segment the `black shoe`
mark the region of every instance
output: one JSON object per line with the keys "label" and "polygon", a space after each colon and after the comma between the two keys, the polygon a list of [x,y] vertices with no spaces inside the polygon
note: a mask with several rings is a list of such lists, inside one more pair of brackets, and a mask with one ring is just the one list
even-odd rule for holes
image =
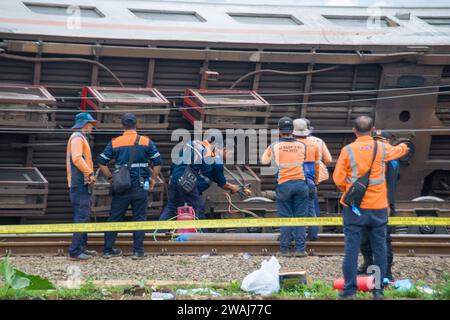
{"label": "black shoe", "polygon": [[146,257],[145,253],[134,253],[131,258],[134,260],[141,260],[145,258]]}
{"label": "black shoe", "polygon": [[318,241],[319,240],[318,237],[307,237],[306,240],[312,242]]}
{"label": "black shoe", "polygon": [[286,250],[282,250],[277,254],[281,257],[291,257],[292,255],[290,251]]}
{"label": "black shoe", "polygon": [[308,253],[305,251],[297,251],[296,253],[295,251],[294,257],[301,257],[299,258],[304,257],[308,257]]}
{"label": "black shoe", "polygon": [[342,292],[338,294],[338,298],[341,300],[352,300],[356,299],[356,294],[347,294],[343,292]]}
{"label": "black shoe", "polygon": [[93,250],[89,250],[85,249],[83,251],[84,254],[92,256],[96,256],[97,255],[97,251]]}
{"label": "black shoe", "polygon": [[365,264],[363,264],[359,266],[357,272],[358,275],[365,275],[367,271],[368,266]]}
{"label": "black shoe", "polygon": [[110,258],[122,256],[122,251],[123,250],[114,248],[107,252],[104,252],[103,254],[103,258],[109,259]]}
{"label": "black shoe", "polygon": [[374,289],[372,292],[373,296],[373,299],[376,300],[382,300],[384,299],[384,295],[383,290],[378,289]]}

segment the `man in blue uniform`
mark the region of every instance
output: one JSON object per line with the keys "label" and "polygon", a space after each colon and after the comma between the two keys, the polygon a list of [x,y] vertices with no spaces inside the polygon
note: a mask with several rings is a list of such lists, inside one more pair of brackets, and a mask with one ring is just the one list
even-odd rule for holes
{"label": "man in blue uniform", "polygon": [[[224,174],[224,159],[226,152],[225,148],[220,150],[214,141],[207,140],[201,141],[193,141],[185,145],[179,154],[180,163],[174,163],[171,168],[171,176],[168,189],[168,202],[161,215],[159,220],[169,220],[175,216],[178,208],[186,203],[194,208],[197,218],[204,219],[204,204],[201,196],[204,191],[209,188],[213,181],[224,190],[228,190],[232,193],[238,192],[238,187],[232,184],[228,183]],[[196,188],[191,192],[187,192],[179,185],[179,181],[185,170],[188,165],[191,167],[197,176]]]}
{"label": "man in blue uniform", "polygon": [[[208,140],[198,141],[194,140],[185,144],[180,150],[178,154],[178,158],[172,163],[168,188],[168,202],[160,216],[160,220],[168,220],[174,217],[177,212],[177,208],[186,204],[194,209],[196,216],[201,212],[202,203],[198,188],[198,178],[201,176],[207,176],[211,174],[213,161],[213,148]],[[197,177],[197,181],[190,181],[190,177]],[[188,185],[192,182],[192,189],[187,191]],[[188,174],[190,170],[191,174]]]}
{"label": "man in blue uniform", "polygon": [[[138,135],[136,130],[137,126],[137,120],[134,114],[130,113],[126,113],[122,118],[122,123],[124,130],[122,135],[111,140],[106,147],[104,151],[98,158],[98,163],[103,174],[111,181],[112,175],[107,165],[111,160],[115,159],[116,168],[123,166],[127,166],[131,156],[132,158],[130,171],[131,183],[131,187],[125,192],[121,194],[113,194],[110,215],[107,222],[116,222],[123,221],[126,212],[130,204],[133,212],[133,221],[145,221],[147,218],[148,192],[153,190],[157,178],[160,172],[161,164],[161,157],[154,143],[147,137]],[[113,247],[117,236],[117,232],[105,232],[104,252],[103,257],[108,258],[122,255],[122,250]],[[144,257],[144,248],[143,244],[145,235],[145,231],[135,231],[133,234],[133,259],[140,259]],[[152,174],[150,178],[149,159],[153,165]],[[135,148],[134,152],[131,151]]]}
{"label": "man in blue uniform", "polygon": [[[394,216],[396,212],[395,207],[395,194],[397,189],[397,185],[399,170],[399,160],[393,160],[386,163],[386,173],[385,171],[388,195],[388,200],[390,215]],[[360,249],[364,259],[363,264],[359,267],[358,272],[360,274],[365,274],[369,266],[373,265],[373,254],[368,233],[363,231]],[[386,276],[389,280],[393,280],[392,274],[393,252],[392,248],[391,227],[387,225],[386,247],[387,245],[387,263]],[[375,140],[379,140],[387,143],[391,143],[391,134],[385,131],[377,130],[373,136]]]}

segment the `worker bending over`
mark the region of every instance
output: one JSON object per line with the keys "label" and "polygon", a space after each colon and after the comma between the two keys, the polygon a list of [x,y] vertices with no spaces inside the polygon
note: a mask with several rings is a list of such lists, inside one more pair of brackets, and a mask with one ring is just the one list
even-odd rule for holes
{"label": "worker bending over", "polygon": [[[400,158],[408,152],[408,147],[403,143],[395,147],[380,141],[376,141],[371,137],[374,130],[372,117],[360,116],[355,121],[352,131],[357,137],[355,141],[343,148],[337,161],[333,177],[335,183],[340,190],[344,192],[342,197],[345,243],[345,254],[343,262],[343,271],[345,283],[341,298],[352,298],[356,295],[357,284],[356,280],[358,256],[361,242],[361,231],[367,229],[374,257],[374,263],[379,269],[380,273],[379,286],[372,291],[375,299],[383,299],[383,285],[382,281],[386,273],[386,227],[388,220],[388,211],[387,190],[385,178],[386,162]],[[359,188],[368,175],[367,190]],[[359,196],[363,196],[360,204],[351,207],[346,204],[359,202]]]}
{"label": "worker bending over", "polygon": [[[239,190],[238,186],[235,185],[228,182],[224,174],[224,163],[227,157],[227,155],[231,155],[233,151],[233,148],[227,145],[228,146],[221,148],[216,145],[213,152],[214,158],[214,162],[212,165],[211,170],[200,176],[197,185],[200,197],[202,197],[203,192],[204,192],[210,187],[213,182],[217,184],[221,188],[224,190],[228,190],[232,194],[236,194]],[[205,211],[203,198],[199,198],[201,203],[198,216],[199,219],[205,219]]]}
{"label": "worker bending over", "polygon": [[[276,206],[279,217],[293,218],[294,217],[307,217],[308,195],[308,187],[306,181],[306,176],[304,170],[304,161],[306,157],[307,149],[305,143],[296,140],[293,136],[293,122],[291,118],[287,117],[282,117],[277,124],[280,131],[280,140],[271,144],[264,152],[261,159],[261,164],[269,164],[273,161],[276,167]],[[305,250],[306,230],[304,226],[296,227],[280,227],[280,254],[284,256],[290,254],[290,246],[293,239],[295,242],[295,256],[300,257],[308,256]]]}
{"label": "worker bending over", "polygon": [[[88,139],[97,121],[88,113],[80,113],[75,116],[75,123],[71,130],[76,130],[70,137],[68,141],[66,155],[66,161],[68,185],[70,189],[70,197],[73,209],[73,223],[86,223],[90,221],[91,198],[90,188],[95,182],[95,178],[91,151]],[[69,260],[87,260],[97,253],[92,250],[87,250],[87,233],[74,233],[72,239],[72,243],[69,249]]]}
{"label": "worker bending over", "polygon": [[[134,114],[130,113],[125,113],[122,118],[123,134],[111,140],[98,158],[99,165],[102,172],[112,183],[113,190],[110,215],[107,222],[116,222],[123,221],[130,204],[133,212],[133,221],[146,221],[147,217],[148,199],[148,195],[149,191],[153,191],[161,166],[161,158],[160,154],[152,140],[147,137],[138,135],[137,131],[137,120]],[[115,191],[114,185],[113,176],[107,165],[114,159],[116,168],[115,174],[124,166],[128,167],[130,179],[130,187],[126,190],[119,192]],[[108,258],[122,256],[122,250],[113,247],[117,236],[117,232],[105,232],[105,239],[103,257]],[[144,245],[145,231],[133,231],[133,259],[140,259],[144,257]],[[150,177],[149,160],[153,163],[153,170]]]}
{"label": "worker bending over", "polygon": [[196,216],[200,214],[202,207],[202,202],[198,187],[199,177],[206,177],[210,175],[213,168],[214,160],[214,147],[209,140],[199,141],[195,140],[187,143],[182,147],[178,153],[177,158],[173,162],[170,171],[170,175],[168,189],[168,202],[160,216],[160,220],[168,220],[176,216],[178,207],[184,206],[186,204],[193,208]]}

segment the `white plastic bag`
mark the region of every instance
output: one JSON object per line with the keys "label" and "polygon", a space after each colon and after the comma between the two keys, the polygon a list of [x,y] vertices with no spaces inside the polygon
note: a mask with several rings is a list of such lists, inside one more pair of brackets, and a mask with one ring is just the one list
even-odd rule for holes
{"label": "white plastic bag", "polygon": [[273,255],[270,260],[264,260],[262,263],[261,268],[251,273],[245,277],[240,288],[244,291],[252,293],[259,294],[265,296],[278,292],[280,288],[279,277],[280,264],[276,258]]}

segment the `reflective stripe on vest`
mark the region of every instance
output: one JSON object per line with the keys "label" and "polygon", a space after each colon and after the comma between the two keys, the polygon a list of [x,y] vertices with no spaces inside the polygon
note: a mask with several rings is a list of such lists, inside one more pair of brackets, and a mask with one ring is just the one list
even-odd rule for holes
{"label": "reflective stripe on vest", "polygon": [[[75,170],[76,168],[72,160],[71,153],[71,145],[72,139],[79,137],[87,144],[89,145],[89,144],[86,138],[81,132],[77,131],[70,136],[70,137],[68,141],[66,153],[66,168],[67,174],[68,186],[71,187],[72,173],[72,166],[73,166]],[[85,159],[84,154],[82,156],[84,160]]]}
{"label": "reflective stripe on vest", "polygon": [[[382,174],[380,179],[373,179],[369,180],[369,185],[376,185],[381,184],[385,182],[385,165],[386,153],[385,144],[381,142],[382,154],[381,164],[382,168]],[[349,155],[352,172],[352,176],[351,178],[347,178],[347,182],[352,183],[353,183],[358,179],[357,172],[356,162],[353,151],[349,145],[345,147]]]}
{"label": "reflective stripe on vest", "polygon": [[[276,155],[274,147],[278,145],[278,144],[282,142],[287,142],[285,141],[279,141],[270,145],[272,152],[274,156],[274,163],[277,170],[278,178],[277,177],[277,182],[279,182],[280,178],[280,169],[294,167],[300,167],[303,175],[306,180],[306,173],[305,175],[303,164],[294,163],[278,164],[276,161]],[[303,145],[305,149],[304,152],[304,159],[306,159],[307,153],[307,146],[306,144],[302,142],[297,140],[292,140],[294,141],[286,141],[288,142],[292,142],[299,143]]]}

